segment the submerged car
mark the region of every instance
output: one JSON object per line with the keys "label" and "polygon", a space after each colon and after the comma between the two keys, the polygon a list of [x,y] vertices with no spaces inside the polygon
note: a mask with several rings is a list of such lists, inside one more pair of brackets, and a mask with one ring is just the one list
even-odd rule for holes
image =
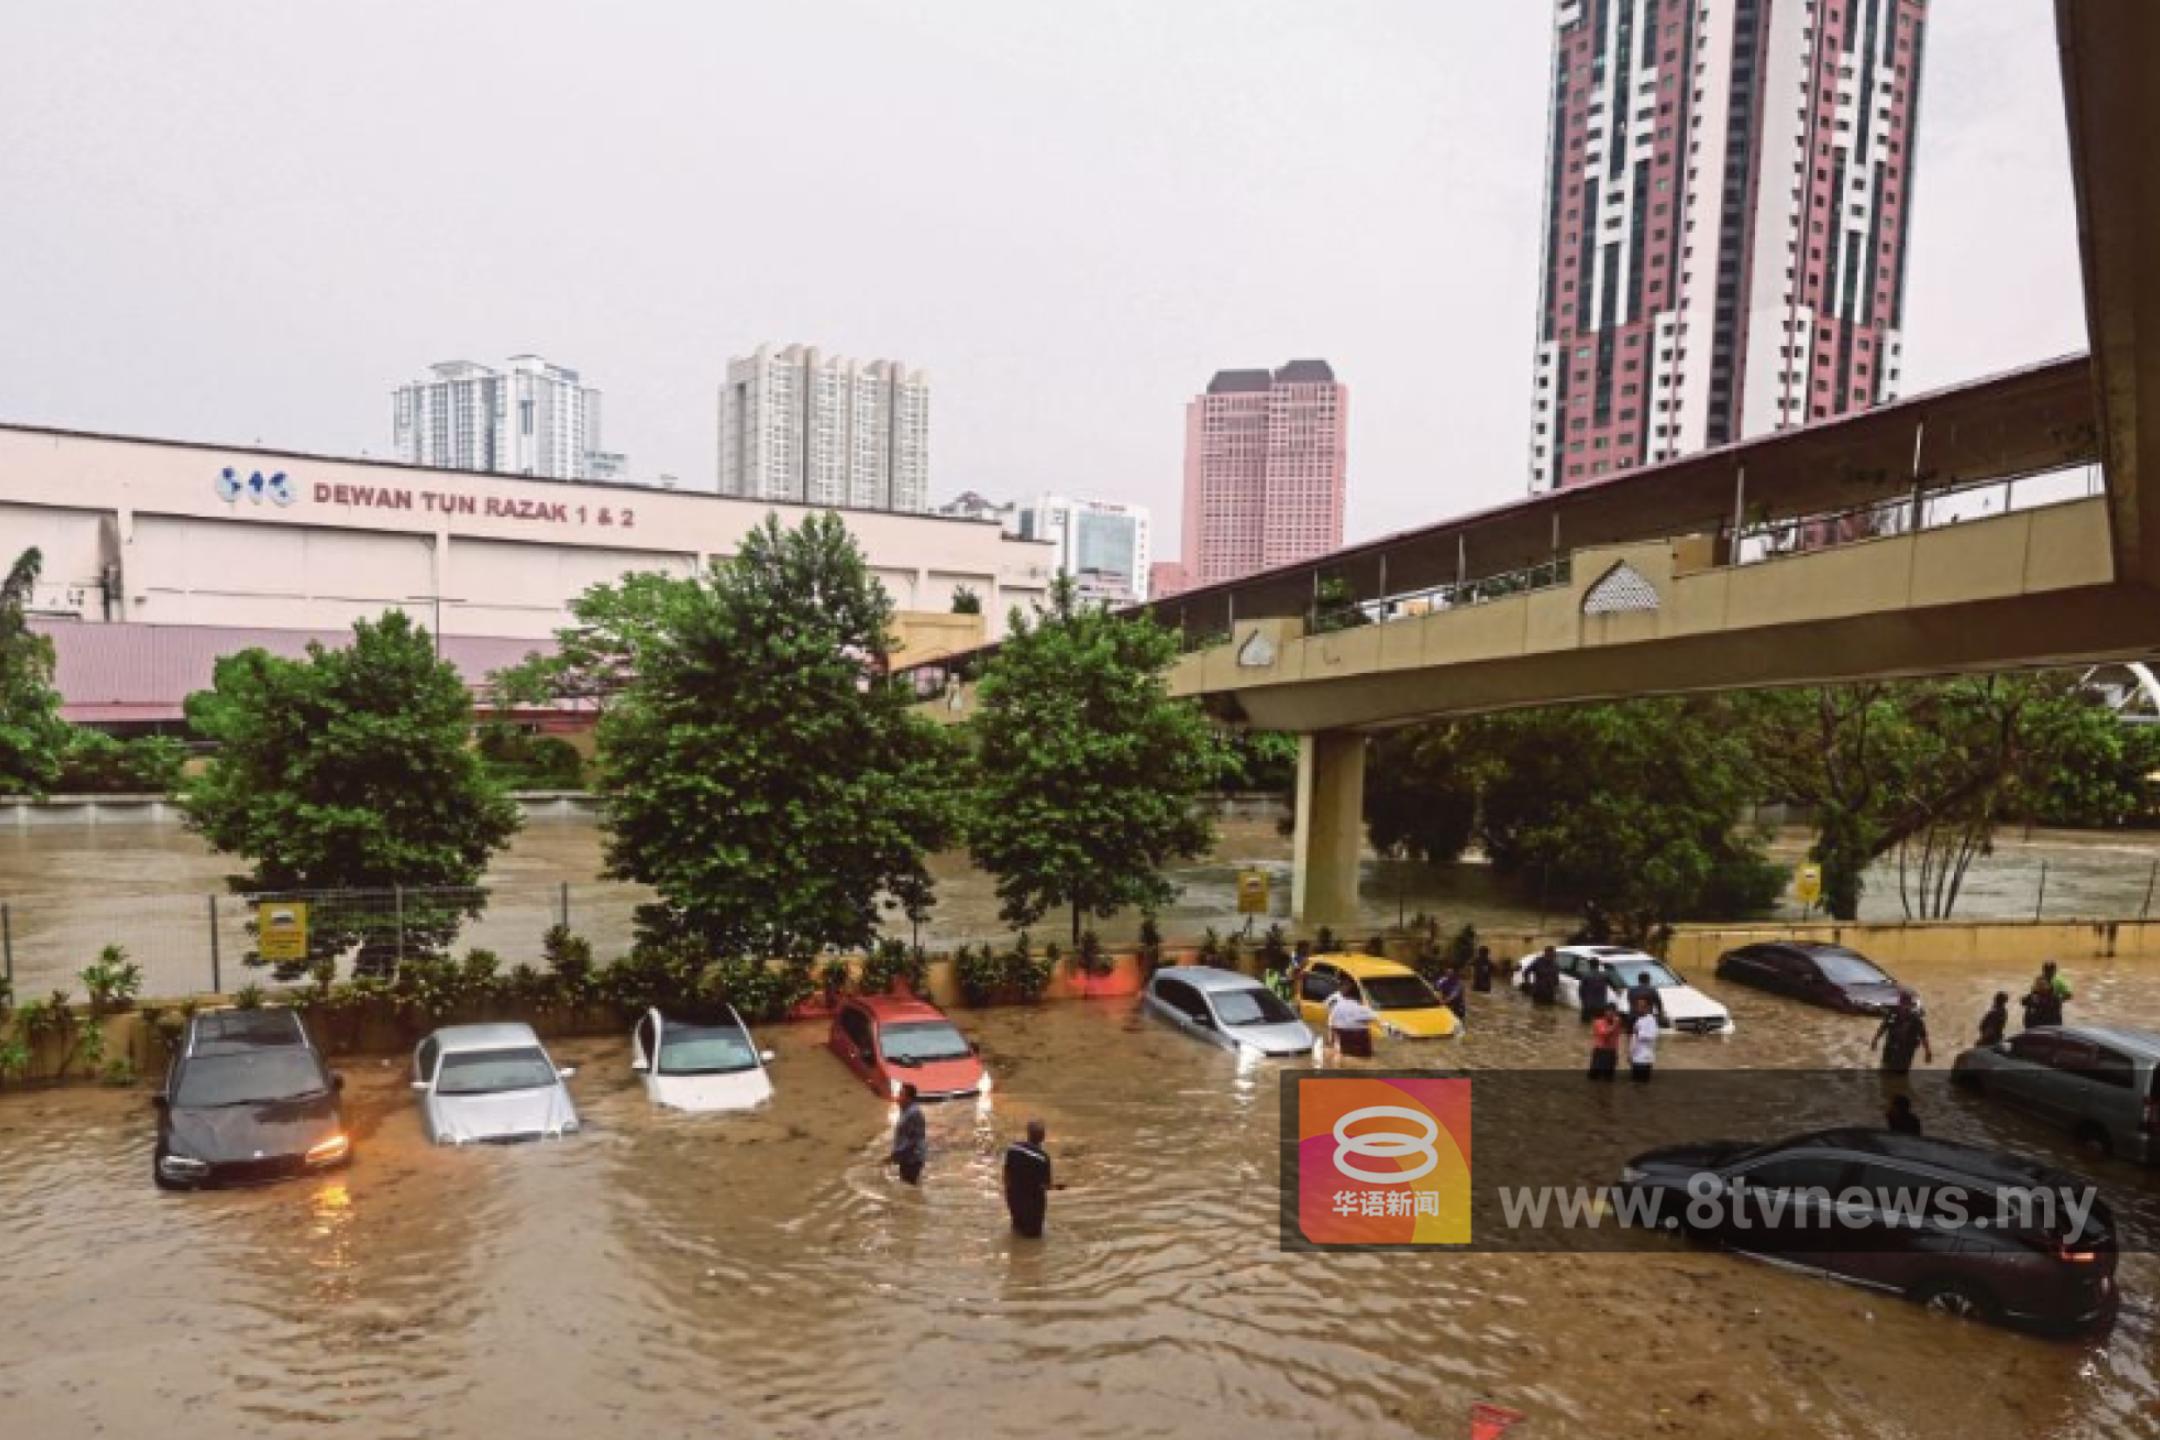
{"label": "submerged car", "polygon": [[1751,944],[1723,953],[1714,972],[1720,980],[1743,984],[1846,1013],[1880,1015],[1894,1009],[1904,995],[1914,994],[1868,958],[1846,947],[1820,942],[1779,941]]}
{"label": "submerged car", "polygon": [[872,1089],[881,1095],[897,1097],[903,1084],[914,1084],[921,1099],[954,1098],[988,1091],[991,1083],[975,1048],[936,1006],[910,996],[852,996],[838,1005],[827,1040],[834,1053]]}
{"label": "submerged car", "polygon": [[[1811,1133],[1767,1144],[1721,1141],[1664,1147],[1635,1156],[1622,1171],[1621,1184],[1636,1192],[1622,1213],[1635,1224],[1684,1230],[1695,1238],[1748,1255],[1905,1296],[1935,1311],[1963,1317],[2066,1328],[2091,1326],[2109,1318],[2116,1307],[2117,1240],[2112,1213],[2088,1181],[2071,1174],[1982,1147],[1852,1127]],[[1637,1204],[1655,1199],[1657,1215]]]}
{"label": "submerged car", "polygon": [[430,1034],[415,1048],[412,1087],[420,1096],[423,1124],[429,1138],[437,1144],[510,1143],[569,1135],[581,1128],[578,1115],[564,1082],[575,1074],[574,1068],[557,1069],[531,1027],[520,1022],[450,1026]]}
{"label": "submerged car", "polygon": [[731,1006],[712,1024],[669,1019],[657,1008],[649,1010],[633,1030],[632,1070],[641,1076],[648,1099],[663,1107],[702,1113],[749,1109],[769,1101],[775,1090],[765,1067],[774,1058],[771,1051],[758,1049],[738,1013]]}
{"label": "submerged car", "polygon": [[[1627,991],[1645,981],[1656,991],[1666,1029],[1689,1034],[1732,1034],[1736,1027],[1727,1008],[1688,983],[1673,967],[1653,956],[1628,947],[1603,945],[1558,946],[1558,1002],[1570,1008],[1580,1008],[1580,981],[1594,971],[1602,971],[1607,980],[1612,1002],[1625,1012]],[[1517,984],[1527,990],[1537,951],[1518,962]]]}
{"label": "submerged car", "polygon": [[1968,1048],[1953,1063],[1952,1080],[1961,1087],[2027,1110],[2100,1153],[2149,1164],[2160,1162],[2160,1032],[2117,1027],[2053,1026],[2026,1029],[1998,1044]]}
{"label": "submerged car", "polygon": [[1365,1004],[1380,1014],[1376,1029],[1388,1037],[1413,1039],[1442,1038],[1456,1035],[1461,1027],[1457,1016],[1414,968],[1397,962],[1366,954],[1338,953],[1315,956],[1297,973],[1296,992],[1300,1016],[1317,1031],[1328,1028],[1327,999],[1351,986]]}
{"label": "submerged car", "polygon": [[270,1182],[348,1164],[353,1153],[341,1106],[342,1077],[330,1070],[295,1012],[281,1007],[205,1011],[190,1018],[162,1090],[152,1099],[158,1113],[152,1177],[160,1188],[175,1189]]}
{"label": "submerged car", "polygon": [[1159,970],[1151,977],[1143,996],[1143,1009],[1196,1037],[1232,1050],[1268,1056],[1293,1056],[1312,1052],[1316,1036],[1281,997],[1261,983],[1241,973],[1216,967],[1187,966]]}

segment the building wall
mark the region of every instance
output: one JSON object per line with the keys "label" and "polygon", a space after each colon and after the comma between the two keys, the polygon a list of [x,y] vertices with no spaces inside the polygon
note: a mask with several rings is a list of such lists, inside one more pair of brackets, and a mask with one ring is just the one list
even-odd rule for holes
{"label": "building wall", "polygon": [[1222,371],[1188,407],[1181,570],[1185,586],[1201,586],[1236,579],[1266,568],[1310,558],[1341,547],[1346,483],[1348,392],[1323,361],[1295,361],[1277,371]]}
{"label": "building wall", "polygon": [[[587,587],[638,568],[682,573],[729,553],[775,506],[702,495],[447,472],[376,462],[0,427],[0,533],[9,547],[38,546],[46,561],[38,608],[93,621],[335,630],[393,607],[406,610],[449,635],[544,638],[567,619],[566,604]],[[974,589],[996,631],[1011,605],[1039,601],[1055,564],[1052,547],[1007,536],[995,524],[846,510],[842,516],[899,609],[947,610],[956,585]],[[218,481],[225,471],[283,477],[281,484],[222,500]],[[804,510],[781,506],[782,523],[796,523]]]}
{"label": "building wall", "polygon": [[752,355],[731,360],[720,397],[719,492],[724,495],[920,514],[928,509],[928,380],[922,373],[888,361],[862,363],[793,344],[780,350],[766,345]]}
{"label": "building wall", "polygon": [[1905,237],[1926,0],[1557,0],[1546,182],[1547,216],[1540,327],[1534,354],[1531,477],[1534,490],[1575,484],[1753,435],[1894,399],[1900,378]]}

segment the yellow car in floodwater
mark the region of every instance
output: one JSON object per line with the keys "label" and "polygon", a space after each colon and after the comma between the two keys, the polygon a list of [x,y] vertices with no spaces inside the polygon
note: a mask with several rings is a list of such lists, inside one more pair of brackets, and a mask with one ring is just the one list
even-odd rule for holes
{"label": "yellow car in floodwater", "polygon": [[1390,1037],[1418,1039],[1454,1037],[1460,1030],[1459,1020],[1422,976],[1405,964],[1365,954],[1337,953],[1314,956],[1297,975],[1295,996],[1301,1019],[1321,1034],[1328,1029],[1327,1000],[1349,983],[1355,984],[1357,996],[1379,1014],[1379,1032]]}

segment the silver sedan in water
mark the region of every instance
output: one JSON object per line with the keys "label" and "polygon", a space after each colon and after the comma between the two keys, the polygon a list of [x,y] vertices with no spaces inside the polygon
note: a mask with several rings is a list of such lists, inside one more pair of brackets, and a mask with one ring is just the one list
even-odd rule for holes
{"label": "silver sedan in water", "polygon": [[420,1095],[423,1123],[431,1140],[438,1144],[503,1143],[568,1135],[579,1130],[579,1119],[564,1082],[576,1073],[573,1069],[557,1069],[529,1025],[505,1023],[445,1027],[429,1035],[415,1050],[412,1087]]}
{"label": "silver sedan in water", "polygon": [[1317,1039],[1280,996],[1249,976],[1218,967],[1188,966],[1158,970],[1144,992],[1143,1009],[1196,1037],[1234,1051],[1269,1056],[1290,1056],[1311,1053]]}

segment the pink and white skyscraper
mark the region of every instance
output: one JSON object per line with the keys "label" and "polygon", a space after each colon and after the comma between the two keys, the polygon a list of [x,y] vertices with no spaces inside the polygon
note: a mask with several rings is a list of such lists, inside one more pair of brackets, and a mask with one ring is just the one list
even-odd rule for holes
{"label": "pink and white skyscraper", "polygon": [[1272,372],[1262,369],[1221,371],[1188,407],[1181,556],[1174,572],[1158,566],[1158,582],[1188,588],[1237,579],[1261,570],[1313,557],[1341,547],[1346,479],[1348,392],[1325,360],[1295,360]]}
{"label": "pink and white skyscraper", "polygon": [[1536,362],[1532,489],[1560,488],[1768,431],[1822,419],[1895,398],[1900,380],[1905,263],[1926,0],[1558,0],[1550,117],[1541,324]]}

